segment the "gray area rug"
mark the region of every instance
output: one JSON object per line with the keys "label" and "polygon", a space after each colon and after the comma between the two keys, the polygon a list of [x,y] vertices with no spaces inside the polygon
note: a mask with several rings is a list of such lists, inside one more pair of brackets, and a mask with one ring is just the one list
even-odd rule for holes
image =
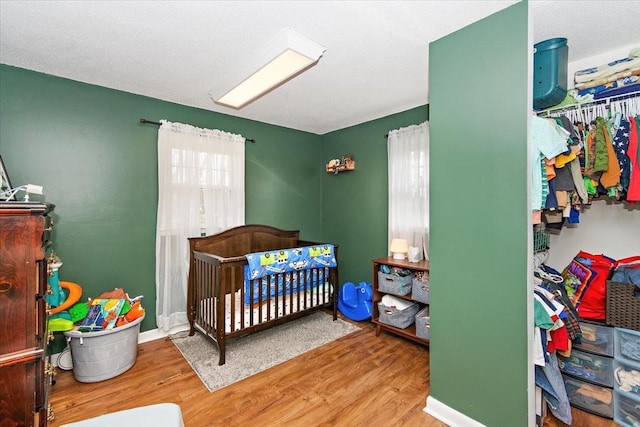
{"label": "gray area rug", "polygon": [[171,339],[211,393],[212,392],[281,363],[355,331],[361,328],[338,318],[334,323],[332,315],[320,311],[278,326],[242,337],[226,341],[226,364],[218,366],[218,350],[215,344],[198,332],[189,338],[187,331],[172,335]]}

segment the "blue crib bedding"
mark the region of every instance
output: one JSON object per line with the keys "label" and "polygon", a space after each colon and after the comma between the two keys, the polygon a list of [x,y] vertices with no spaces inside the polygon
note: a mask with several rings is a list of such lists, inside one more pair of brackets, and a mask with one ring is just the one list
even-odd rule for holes
{"label": "blue crib bedding", "polygon": [[[337,266],[333,245],[329,244],[320,245],[253,253],[245,255],[247,262],[245,266],[244,277],[245,292],[244,303],[248,304],[261,302],[270,297],[282,296],[300,290],[306,290],[314,288],[326,282],[329,275],[329,268]],[[250,293],[253,286],[253,299]]]}

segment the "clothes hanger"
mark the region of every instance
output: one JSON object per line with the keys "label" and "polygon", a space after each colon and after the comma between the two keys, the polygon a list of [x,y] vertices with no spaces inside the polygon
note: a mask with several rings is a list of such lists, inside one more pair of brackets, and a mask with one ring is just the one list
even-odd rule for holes
{"label": "clothes hanger", "polygon": [[562,276],[548,273],[538,267],[538,268],[534,269],[534,274],[540,278],[554,283],[559,284],[564,282],[564,278]]}

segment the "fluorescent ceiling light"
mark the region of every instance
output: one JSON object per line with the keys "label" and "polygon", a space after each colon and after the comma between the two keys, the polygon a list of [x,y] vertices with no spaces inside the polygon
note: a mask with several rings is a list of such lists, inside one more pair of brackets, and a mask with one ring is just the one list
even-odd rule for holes
{"label": "fluorescent ceiling light", "polygon": [[256,66],[251,70],[252,74],[238,85],[220,97],[213,97],[214,102],[234,108],[239,109],[243,107],[309,68],[316,63],[325,51],[324,47],[304,37],[290,29],[286,29],[268,48],[268,58],[259,64],[260,68],[255,72]]}

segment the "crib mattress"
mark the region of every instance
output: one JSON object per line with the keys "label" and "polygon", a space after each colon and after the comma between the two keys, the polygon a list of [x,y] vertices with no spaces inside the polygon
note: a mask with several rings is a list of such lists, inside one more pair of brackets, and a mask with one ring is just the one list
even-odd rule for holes
{"label": "crib mattress", "polygon": [[[226,295],[225,333],[229,333],[247,328],[270,320],[318,306],[331,301],[332,286],[328,285],[319,290],[315,288],[297,294],[280,296],[273,298],[269,301],[247,305],[242,300],[241,292]],[[214,298],[207,298],[200,301],[200,314],[198,318],[200,322],[209,320],[216,311],[216,302]],[[232,306],[234,309],[233,326],[232,322]]]}

